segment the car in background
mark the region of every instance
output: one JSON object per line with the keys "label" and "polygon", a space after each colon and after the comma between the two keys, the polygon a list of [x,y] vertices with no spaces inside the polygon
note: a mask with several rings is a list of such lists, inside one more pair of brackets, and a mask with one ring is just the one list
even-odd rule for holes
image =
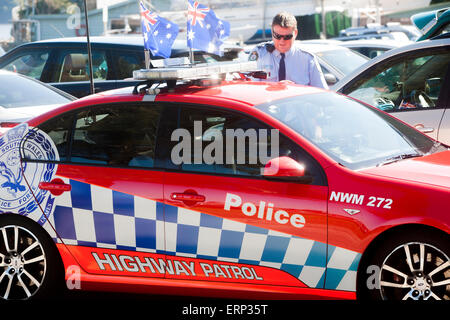
{"label": "car in background", "polygon": [[445,8],[437,10],[430,11],[414,14],[411,18],[412,23],[418,28],[421,34],[417,41],[428,39],[442,35],[450,32],[450,8]]}
{"label": "car in background", "polygon": [[[0,58],[0,68],[26,75],[49,84],[70,94],[77,97],[82,97],[90,94],[90,86],[86,37],[74,37],[39,41],[23,44],[13,49]],[[95,92],[99,92],[138,84],[132,80],[124,80],[132,78],[132,71],[145,67],[144,49],[142,36],[116,36],[106,37],[91,37],[93,75]],[[238,46],[229,46],[222,57],[194,49],[194,58],[196,62],[211,62],[229,60],[236,58],[241,50]],[[188,57],[189,51],[185,41],[176,40],[172,50],[172,57]],[[160,57],[151,57],[151,59],[160,59]]]}
{"label": "car in background", "polygon": [[0,56],[1,56],[5,54],[5,50],[0,46]]}
{"label": "car in background", "polygon": [[[421,35],[418,29],[413,25],[403,25],[399,23],[391,22],[384,25],[373,23],[365,26],[359,27],[352,27],[344,29],[339,32],[339,37],[356,37],[373,36],[378,35],[382,36],[391,37],[394,39],[407,39],[412,41],[416,41]],[[397,34],[402,32],[405,36]]]}
{"label": "car in background", "polygon": [[304,50],[313,53],[318,59],[322,70],[328,85],[333,85],[356,68],[362,65],[368,61],[367,57],[351,50],[340,46],[335,45],[313,44],[304,44],[300,41],[300,47]]}
{"label": "car in background", "polygon": [[[317,57],[326,81],[329,86],[334,84],[359,66],[367,62],[369,59],[365,56],[347,48],[337,45],[338,41],[328,44],[305,41],[296,41],[296,45],[300,46],[302,50],[312,53]],[[244,48],[245,53],[250,53],[255,46],[256,45],[249,45]]]}
{"label": "car in background", "polygon": [[405,45],[405,43],[392,40],[370,39],[351,40],[347,41],[343,41],[332,39],[314,39],[310,40],[303,40],[302,43],[311,44],[328,44],[340,46],[348,48],[361,54],[371,59],[389,50]]}
{"label": "car in background", "polygon": [[373,59],[357,69],[334,85],[331,89],[352,97],[379,108],[406,122],[435,139],[436,139],[450,146],[450,39],[438,39],[418,42],[388,51],[384,54]]}
{"label": "car in background", "polygon": [[360,40],[341,41],[338,45],[348,48],[366,56],[371,59],[372,59],[392,49],[400,47],[407,44],[406,43],[392,40],[372,39],[371,40],[367,39],[362,39]]}
{"label": "car in background", "polygon": [[9,128],[13,127],[22,122],[75,100],[76,98],[60,90],[32,78],[19,74],[3,70],[0,70],[0,134],[6,132]]}

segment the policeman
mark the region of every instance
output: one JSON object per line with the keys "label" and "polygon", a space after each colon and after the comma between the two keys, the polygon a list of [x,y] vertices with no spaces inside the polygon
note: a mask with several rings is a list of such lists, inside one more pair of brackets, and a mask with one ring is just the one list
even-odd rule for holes
{"label": "policeman", "polygon": [[329,89],[317,59],[314,55],[301,49],[295,42],[296,37],[298,33],[296,18],[291,14],[286,12],[282,12],[273,17],[272,28],[272,41],[260,44],[252,50],[249,60],[258,62],[258,68],[267,72],[267,77],[266,81],[275,81],[290,80],[298,84],[314,86]]}

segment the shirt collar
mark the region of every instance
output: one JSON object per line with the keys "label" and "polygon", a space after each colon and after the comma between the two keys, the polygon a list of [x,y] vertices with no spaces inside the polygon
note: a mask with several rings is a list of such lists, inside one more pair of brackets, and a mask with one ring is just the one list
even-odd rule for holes
{"label": "shirt collar", "polygon": [[[290,49],[286,52],[285,53],[285,57],[289,57],[292,53],[294,49],[294,44],[293,44]],[[274,52],[277,58],[278,56],[280,59],[281,55],[281,54],[276,48]]]}

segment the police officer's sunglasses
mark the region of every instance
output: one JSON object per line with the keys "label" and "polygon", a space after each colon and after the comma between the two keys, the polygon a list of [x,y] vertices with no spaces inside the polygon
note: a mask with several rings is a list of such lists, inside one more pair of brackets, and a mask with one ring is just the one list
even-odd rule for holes
{"label": "police officer's sunglasses", "polygon": [[286,35],[281,35],[272,30],[272,35],[275,39],[279,40],[282,39],[287,40],[291,40],[293,37],[294,36],[293,33]]}

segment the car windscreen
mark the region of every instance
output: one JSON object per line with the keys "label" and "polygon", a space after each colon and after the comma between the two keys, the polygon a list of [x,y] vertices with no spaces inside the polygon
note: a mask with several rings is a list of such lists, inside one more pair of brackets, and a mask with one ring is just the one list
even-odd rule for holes
{"label": "car windscreen", "polygon": [[25,78],[19,75],[9,74],[0,74],[0,84],[1,88],[0,93],[0,106],[6,108],[28,107],[57,104],[64,104],[70,102],[70,99],[47,87],[36,81]]}
{"label": "car windscreen", "polygon": [[256,107],[285,124],[300,134],[337,162],[351,169],[355,170],[373,166],[385,164],[394,159],[402,159],[447,150],[442,145],[409,126],[374,108],[367,106],[345,96],[330,92],[314,93],[275,101]]}
{"label": "car windscreen", "polygon": [[341,73],[345,75],[349,73],[368,61],[368,59],[362,55],[356,53],[351,50],[341,49],[343,50],[330,50],[318,52],[314,53],[327,63],[338,69]]}

